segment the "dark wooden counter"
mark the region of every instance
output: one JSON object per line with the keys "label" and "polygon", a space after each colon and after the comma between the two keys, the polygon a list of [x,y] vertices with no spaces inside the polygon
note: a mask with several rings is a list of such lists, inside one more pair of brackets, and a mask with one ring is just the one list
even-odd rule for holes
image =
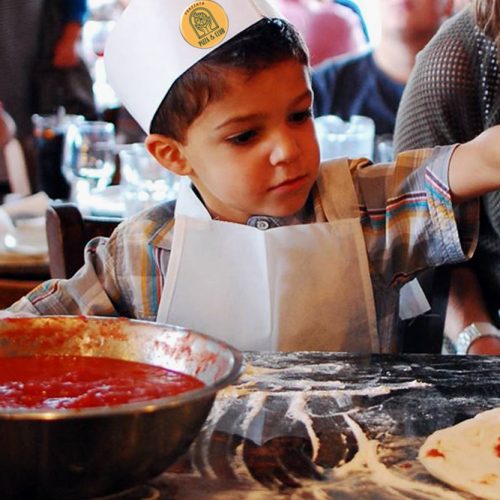
{"label": "dark wooden counter", "polygon": [[42,260],[28,259],[25,261],[20,260],[18,264],[11,264],[7,266],[0,263],[0,309],[5,309],[11,305],[38,285],[50,277],[48,262]]}
{"label": "dark wooden counter", "polygon": [[[429,434],[438,429],[455,424],[482,411],[500,406],[500,359],[492,357],[450,357],[436,355],[364,356],[323,353],[246,353],[247,369],[238,384],[220,392],[203,430],[186,455],[161,476],[150,483],[116,498],[207,499],[273,499],[277,498],[320,499],[472,498],[433,479],[416,459],[419,448]],[[371,459],[361,459],[360,450]]]}

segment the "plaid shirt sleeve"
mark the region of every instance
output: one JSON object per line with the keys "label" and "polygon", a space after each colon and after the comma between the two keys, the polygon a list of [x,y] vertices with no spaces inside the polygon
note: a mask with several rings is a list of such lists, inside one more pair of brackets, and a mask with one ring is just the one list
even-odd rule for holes
{"label": "plaid shirt sleeve", "polygon": [[[448,182],[448,165],[454,146],[401,153],[393,164],[373,165],[367,160],[351,160],[350,167],[358,197],[361,221],[369,259],[371,276],[375,286],[382,287],[402,285],[421,270],[447,263],[459,262],[472,256],[477,241],[478,221],[478,202],[470,202],[458,207],[453,207]],[[155,321],[170,250],[152,245],[150,241],[160,226],[153,218],[138,218],[120,225],[110,239],[98,238],[87,244],[84,267],[70,280],[53,280],[46,282],[8,309],[14,312],[26,312],[39,315],[60,314],[82,314],[130,317]],[[162,222],[165,232],[171,228]]]}
{"label": "plaid shirt sleeve", "polygon": [[95,238],[88,243],[85,250],[85,265],[69,280],[50,280],[42,284],[10,307],[8,311],[29,313],[37,315],[74,315],[78,314],[108,316],[122,316],[155,321],[162,288],[164,271],[168,262],[169,249],[155,248],[149,243],[151,238],[158,228],[158,223],[154,220],[138,218],[120,225],[110,238]]}
{"label": "plaid shirt sleeve", "polygon": [[361,221],[370,262],[372,279],[379,284],[392,285],[401,285],[408,281],[420,270],[445,264],[461,262],[472,256],[477,242],[479,205],[477,200],[455,207],[452,202],[448,181],[448,169],[451,156],[456,146],[446,146],[400,153],[395,162],[390,164],[372,165],[366,160],[354,160],[349,164],[358,196]]}

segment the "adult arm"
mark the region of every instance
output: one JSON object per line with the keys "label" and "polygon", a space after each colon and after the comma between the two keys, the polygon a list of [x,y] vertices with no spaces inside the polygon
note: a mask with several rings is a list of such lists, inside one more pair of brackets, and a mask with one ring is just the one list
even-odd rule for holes
{"label": "adult arm", "polygon": [[[450,162],[449,181],[450,191],[455,202],[460,203],[500,188],[500,155],[498,151],[498,141],[500,141],[500,125],[488,129],[476,138],[456,148]],[[460,334],[469,324],[481,322],[491,323],[492,320],[487,310],[477,278],[472,269],[452,269],[448,306],[445,325],[445,335],[454,343]],[[493,337],[484,337],[474,341],[468,352],[472,354],[500,354],[500,339]]]}
{"label": "adult arm", "polygon": [[[458,339],[459,333],[472,324],[490,324],[490,317],[484,307],[484,302],[482,296],[482,292],[477,279],[474,273],[469,267],[464,266],[454,269],[451,278],[451,288],[445,325],[445,333],[454,346]],[[468,354],[500,354],[500,338],[489,336],[477,338],[470,346]],[[492,324],[489,327],[492,332],[496,331]]]}
{"label": "adult arm", "polygon": [[[494,48],[489,40],[479,34],[475,26],[472,13],[466,9],[444,24],[438,33],[418,56],[416,64],[403,94],[397,117],[394,142],[396,151],[447,144],[462,143],[474,138],[490,125],[498,84],[498,75],[495,65],[488,58]],[[491,322],[492,318],[487,310],[477,276],[473,268],[474,264],[452,269],[445,329],[446,336],[454,341],[462,330],[473,322]],[[484,346],[483,354],[494,353],[488,346]],[[473,346],[477,349],[483,344],[478,340]],[[475,164],[476,159],[472,158],[470,166]],[[461,174],[457,172],[459,184]]]}
{"label": "adult arm", "polygon": [[500,124],[488,129],[472,140],[456,148],[450,162],[449,179],[449,184],[454,202],[458,204],[483,195],[492,191],[500,189],[500,150],[498,146],[500,142]]}

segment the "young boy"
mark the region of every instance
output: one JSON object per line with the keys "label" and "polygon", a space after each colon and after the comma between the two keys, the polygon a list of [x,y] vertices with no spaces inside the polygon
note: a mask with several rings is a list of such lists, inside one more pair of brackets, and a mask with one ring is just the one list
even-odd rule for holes
{"label": "young boy", "polygon": [[396,352],[400,346],[394,328],[400,286],[426,267],[462,260],[472,255],[477,235],[477,202],[459,204],[500,186],[500,150],[494,146],[500,137],[500,129],[491,129],[466,145],[401,154],[395,164],[367,167],[367,160],[336,160],[321,166],[311,113],[312,97],[306,50],[296,32],[262,0],[200,0],[132,0],[111,36],[106,51],[108,75],[123,103],[148,133],[147,148],[163,166],[191,181],[184,185],[176,204],[163,204],[123,222],[109,240],[95,239],[87,246],[85,266],[70,281],[48,281],[10,309],[38,314],[73,314],[116,315],[172,323],[195,329],[226,340],[242,349],[262,349]]}

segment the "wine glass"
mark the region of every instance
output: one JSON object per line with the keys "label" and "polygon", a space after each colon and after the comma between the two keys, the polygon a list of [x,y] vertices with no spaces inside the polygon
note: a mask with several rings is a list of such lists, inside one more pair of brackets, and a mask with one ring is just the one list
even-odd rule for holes
{"label": "wine glass", "polygon": [[49,115],[42,115],[34,114],[32,117],[33,129],[33,133],[35,140],[38,178],[37,187],[45,192],[52,199],[60,199],[67,200],[70,194],[70,187],[67,180],[62,171],[62,165],[65,135],[69,125],[84,122],[84,116],[80,115],[70,115],[66,114],[64,108],[59,108],[57,114]]}
{"label": "wine glass", "polygon": [[85,121],[78,124],[70,125],[66,134],[64,150],[63,172],[71,187],[71,199],[77,203],[82,201],[93,192],[102,190],[110,184],[115,171],[115,150],[116,144],[115,129],[113,123],[102,121]]}

